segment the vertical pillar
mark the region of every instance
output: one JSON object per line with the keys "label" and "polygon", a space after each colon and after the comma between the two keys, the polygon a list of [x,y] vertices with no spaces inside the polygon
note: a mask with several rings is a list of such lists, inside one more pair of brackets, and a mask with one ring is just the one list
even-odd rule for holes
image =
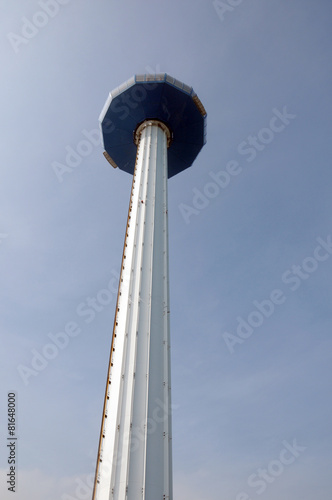
{"label": "vertical pillar", "polygon": [[167,148],[170,141],[170,130],[161,122],[150,120],[139,126],[136,133],[137,154],[128,215],[110,357],[93,496],[93,500],[172,500],[170,351],[168,261],[167,166]]}

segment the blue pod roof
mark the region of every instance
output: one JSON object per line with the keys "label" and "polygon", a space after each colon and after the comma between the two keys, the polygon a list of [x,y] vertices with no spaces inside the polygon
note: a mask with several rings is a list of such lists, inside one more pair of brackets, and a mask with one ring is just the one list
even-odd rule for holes
{"label": "blue pod roof", "polygon": [[99,118],[101,126],[104,148],[104,155],[113,166],[132,174],[135,166],[137,147],[134,141],[135,130],[145,120],[159,120],[168,126],[172,134],[172,141],[168,149],[168,178],[191,166],[206,141],[206,112],[201,102],[192,88],[164,73],[165,74],[154,74],[136,75],[111,92]]}

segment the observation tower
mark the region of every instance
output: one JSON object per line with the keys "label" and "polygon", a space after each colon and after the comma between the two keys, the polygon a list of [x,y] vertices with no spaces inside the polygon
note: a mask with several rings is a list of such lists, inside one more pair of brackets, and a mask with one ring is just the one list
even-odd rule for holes
{"label": "observation tower", "polygon": [[169,293],[167,180],[192,165],[205,142],[206,111],[192,88],[166,74],[146,74],[134,76],[110,93],[100,116],[100,121],[106,158],[112,166],[133,175],[112,338],[93,493],[93,500],[172,500],[172,446],[171,413],[170,340],[169,322],[170,318]]}

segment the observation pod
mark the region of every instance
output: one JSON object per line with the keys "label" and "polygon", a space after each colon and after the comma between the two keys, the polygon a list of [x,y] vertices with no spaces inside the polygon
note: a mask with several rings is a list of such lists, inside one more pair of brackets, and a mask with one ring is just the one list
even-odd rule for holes
{"label": "observation pod", "polygon": [[192,88],[166,74],[136,75],[111,93],[101,113],[100,120],[106,159],[112,165],[133,175],[111,347],[92,500],[172,500],[172,452],[169,305],[167,179],[190,167],[205,143],[206,111]]}

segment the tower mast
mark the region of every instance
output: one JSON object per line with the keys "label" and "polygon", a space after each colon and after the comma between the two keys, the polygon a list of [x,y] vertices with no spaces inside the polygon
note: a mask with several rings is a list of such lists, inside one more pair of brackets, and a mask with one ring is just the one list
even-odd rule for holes
{"label": "tower mast", "polygon": [[172,500],[172,457],[169,298],[167,181],[169,177],[190,166],[205,142],[205,110],[193,90],[166,74],[156,75],[137,75],[110,94],[100,118],[106,158],[112,165],[133,174],[133,178],[122,261],[103,411],[95,478],[93,500]]}

